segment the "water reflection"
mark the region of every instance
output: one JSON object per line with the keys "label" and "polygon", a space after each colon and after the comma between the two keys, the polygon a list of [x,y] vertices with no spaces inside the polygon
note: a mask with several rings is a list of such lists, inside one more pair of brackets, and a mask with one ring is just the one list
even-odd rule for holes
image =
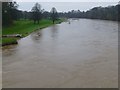
{"label": "water reflection", "polygon": [[59,27],[58,25],[54,25],[50,27],[51,33],[51,37],[54,39],[56,39],[58,36],[59,29],[58,31]]}

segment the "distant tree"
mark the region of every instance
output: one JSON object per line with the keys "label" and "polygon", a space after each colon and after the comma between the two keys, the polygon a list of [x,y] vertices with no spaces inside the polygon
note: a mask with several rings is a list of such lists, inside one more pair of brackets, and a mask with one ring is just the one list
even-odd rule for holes
{"label": "distant tree", "polygon": [[118,16],[118,21],[120,21],[120,0],[118,6],[117,4]]}
{"label": "distant tree", "polygon": [[23,17],[26,21],[27,17],[27,11],[23,11]]}
{"label": "distant tree", "polygon": [[87,13],[87,18],[95,19],[99,19],[112,20],[117,20],[118,15],[118,11],[117,6],[111,6],[107,7],[96,7],[88,11],[87,11],[86,15]]}
{"label": "distant tree", "polygon": [[54,25],[55,20],[59,19],[58,18],[58,14],[57,11],[55,7],[53,7],[50,12],[51,14],[51,18],[53,22]]}
{"label": "distant tree", "polygon": [[111,20],[118,21],[116,20],[120,21],[120,3],[119,1],[118,5],[105,7],[95,7],[91,9],[86,11],[82,11],[82,12],[79,10],[73,10],[66,12],[62,12],[58,13],[59,17],[72,18],[85,18],[96,19]]}
{"label": "distant tree", "polygon": [[18,4],[15,2],[2,2],[2,22],[3,26],[11,25],[15,19],[16,21],[17,19],[17,13],[18,9],[17,11]]}
{"label": "distant tree", "polygon": [[39,21],[41,18],[41,12],[42,14],[41,5],[38,3],[36,3],[32,9],[32,18],[34,21],[34,25],[36,22],[39,23]]}
{"label": "distant tree", "polygon": [[49,18],[50,17],[50,13],[48,11],[44,11],[42,14],[43,18]]}

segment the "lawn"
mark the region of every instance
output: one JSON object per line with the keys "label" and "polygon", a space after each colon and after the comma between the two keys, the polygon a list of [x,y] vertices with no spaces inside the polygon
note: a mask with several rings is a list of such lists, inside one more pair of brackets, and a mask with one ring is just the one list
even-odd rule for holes
{"label": "lawn", "polygon": [[[34,31],[40,29],[47,27],[51,25],[53,25],[52,21],[48,19],[43,19],[39,21],[41,22],[38,24],[34,24],[33,21],[27,20],[23,20],[15,21],[13,25],[9,27],[3,27],[2,31],[2,35],[18,34],[21,34],[23,38],[24,37],[28,35]],[[7,42],[11,44],[13,43],[10,43],[14,41],[18,39],[10,38],[3,38],[2,40],[2,44],[6,45],[4,44],[7,43]],[[64,19],[60,19],[55,22],[56,24],[62,22],[63,20]],[[15,40],[12,40],[13,39]]]}
{"label": "lawn", "polygon": [[12,44],[17,44],[17,39],[15,38],[2,38],[2,46]]}
{"label": "lawn", "polygon": [[51,20],[46,19],[42,19],[39,24],[34,24],[33,21],[25,20],[15,21],[13,25],[9,27],[3,27],[2,33],[3,35],[10,34],[21,34],[24,36],[22,37],[29,35],[29,34],[37,29],[42,28],[49,26],[53,24]]}

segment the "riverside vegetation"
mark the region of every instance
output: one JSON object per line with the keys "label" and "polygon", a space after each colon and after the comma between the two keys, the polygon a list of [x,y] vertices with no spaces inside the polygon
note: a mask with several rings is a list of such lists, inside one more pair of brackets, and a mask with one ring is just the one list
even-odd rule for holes
{"label": "riverside vegetation", "polygon": [[[3,35],[10,35],[14,34],[16,34],[14,35],[19,34],[23,37],[27,36],[28,35],[34,31],[47,27],[54,24],[53,23],[51,20],[47,19],[43,19],[39,21],[41,22],[38,24],[33,24],[33,22],[29,20],[25,20],[15,21],[13,25],[9,27],[3,27],[2,34]],[[3,37],[2,39],[2,43],[3,47],[5,45],[13,44],[17,44],[17,39],[18,41],[19,37]],[[65,20],[63,19],[59,19],[57,20],[56,20],[55,24],[61,23],[61,22]]]}
{"label": "riverside vegetation", "polygon": [[50,14],[49,12],[49,16],[45,17],[43,16],[46,16],[42,13],[46,12],[42,9],[41,10],[41,5],[39,3],[35,3],[35,4],[32,8],[30,13],[29,14],[28,16],[27,14],[27,10],[25,14],[23,10],[21,11],[17,9],[18,5],[16,2],[3,2],[2,5],[2,17],[3,15],[2,20],[3,21],[2,24],[3,28],[2,29],[2,38],[1,42],[2,46],[13,44],[17,44],[17,40],[22,37],[24,37],[28,35],[34,31],[37,30],[47,27],[51,25],[61,23],[64,19],[58,17],[58,15],[57,11],[55,7],[52,8]]}

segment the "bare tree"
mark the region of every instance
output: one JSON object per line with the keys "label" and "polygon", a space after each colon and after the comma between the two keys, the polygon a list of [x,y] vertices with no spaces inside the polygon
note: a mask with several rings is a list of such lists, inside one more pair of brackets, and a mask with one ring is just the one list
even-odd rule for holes
{"label": "bare tree", "polygon": [[32,13],[33,17],[32,17],[34,21],[34,25],[36,22],[39,24],[39,20],[41,19],[41,14],[42,10],[41,9],[41,5],[38,3],[36,3],[32,9]]}
{"label": "bare tree", "polygon": [[59,19],[58,18],[58,14],[57,11],[55,7],[53,7],[50,12],[51,12],[51,18],[54,24],[55,20]]}

